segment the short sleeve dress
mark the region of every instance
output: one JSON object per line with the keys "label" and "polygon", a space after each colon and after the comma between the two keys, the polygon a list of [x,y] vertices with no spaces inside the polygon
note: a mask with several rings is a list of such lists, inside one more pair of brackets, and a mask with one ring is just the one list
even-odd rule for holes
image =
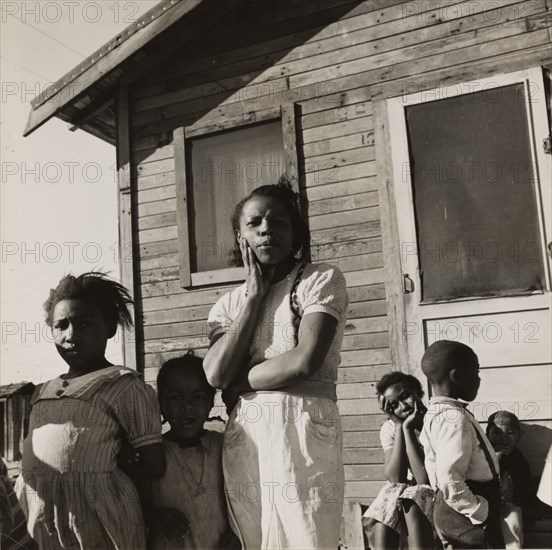
{"label": "short sleeve dress", "polygon": [[[304,268],[298,264],[283,280],[273,284],[263,302],[250,347],[251,364],[257,364],[292,350],[297,344],[298,320],[311,313],[324,313],[337,320],[336,334],[324,361],[312,376],[276,391],[260,391],[243,394],[230,416],[224,438],[223,467],[231,524],[246,550],[272,548],[335,549],[338,545],[342,512],[344,480],[341,450],[342,442],[340,418],[336,402],[336,382],[348,301],[344,276],[337,268],[328,264],[307,264]],[[245,284],[220,298],[209,314],[210,337],[226,332],[245,303]]]}
{"label": "short sleeve dress", "polygon": [[42,549],[74,548],[93,549],[145,549],[145,528],[138,495],[132,482],[117,466],[116,458],[124,437],[136,448],[161,442],[161,421],[156,395],[152,388],[143,383],[136,372],[122,367],[115,366],[101,369],[73,379],[56,378],[38,387],[33,397],[28,436],[24,440],[22,471],[17,483],[17,495],[27,518],[28,531]]}

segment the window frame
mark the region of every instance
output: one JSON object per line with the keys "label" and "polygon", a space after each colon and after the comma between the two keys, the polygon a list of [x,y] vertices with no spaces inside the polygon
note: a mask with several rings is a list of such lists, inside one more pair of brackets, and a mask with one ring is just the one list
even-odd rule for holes
{"label": "window frame", "polygon": [[200,122],[190,126],[176,128],[173,132],[173,140],[175,163],[177,229],[179,273],[180,286],[184,288],[196,288],[201,286],[241,282],[245,280],[245,273],[243,267],[230,267],[200,272],[192,272],[190,258],[190,230],[188,212],[188,197],[186,165],[187,140],[197,137],[208,137],[229,130],[243,129],[264,122],[282,121],[283,150],[284,156],[284,174],[290,182],[295,191],[299,192],[299,176],[297,146],[297,128],[296,121],[300,115],[300,105],[291,103],[263,111],[247,113],[240,116],[213,123]]}

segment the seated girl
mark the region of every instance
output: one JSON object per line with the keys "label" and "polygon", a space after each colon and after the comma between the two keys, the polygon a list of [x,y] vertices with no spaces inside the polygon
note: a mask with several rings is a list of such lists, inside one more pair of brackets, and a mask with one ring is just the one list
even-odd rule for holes
{"label": "seated girl", "polygon": [[380,409],[387,414],[388,419],[380,429],[380,439],[385,455],[384,475],[388,480],[364,515],[363,522],[365,534],[372,550],[400,548],[408,541],[408,548],[430,549],[435,547],[432,523],[433,494],[424,465],[424,453],[418,439],[426,409],[421,400],[424,392],[419,381],[413,376],[396,371],[384,375],[376,386]]}

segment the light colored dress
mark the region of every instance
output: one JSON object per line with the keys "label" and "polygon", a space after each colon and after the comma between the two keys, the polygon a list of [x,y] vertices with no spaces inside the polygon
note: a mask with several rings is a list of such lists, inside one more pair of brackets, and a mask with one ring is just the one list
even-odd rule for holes
{"label": "light colored dress", "polygon": [[[363,516],[363,525],[369,539],[372,538],[374,525],[379,522],[399,533],[401,547],[405,547],[407,531],[402,508],[403,499],[415,502],[433,526],[434,491],[429,484],[416,484],[410,469],[407,474],[407,483],[394,483],[387,481]],[[393,449],[397,425],[390,418],[382,426],[380,430],[380,439],[383,450],[388,451]]]}
{"label": "light colored dress", "polygon": [[221,539],[229,527],[225,498],[222,468],[222,448],[223,434],[207,430],[198,446],[183,448],[176,442],[164,439],[163,444],[167,464],[165,473],[162,478],[151,481],[152,501],[153,508],[174,508],[182,512],[188,519],[190,526],[190,533],[183,539],[172,541],[162,534],[157,534],[148,540],[148,548],[156,550],[173,550],[177,549],[188,550],[196,549],[207,550],[218,550],[221,546]]}
{"label": "light colored dress", "polygon": [[27,529],[42,549],[125,549],[134,550],[145,548],[145,528],[138,495],[132,482],[117,466],[116,459],[123,437],[135,448],[162,442],[159,409],[155,392],[140,380],[138,373],[123,367],[107,367],[73,379],[56,378],[39,387],[33,396],[29,432],[24,442],[22,473],[16,485],[18,498],[27,517]]}
{"label": "light colored dress", "polygon": [[[274,284],[263,302],[250,348],[251,363],[256,364],[291,350],[296,346],[296,325],[291,303],[297,307],[300,318],[312,312],[321,312],[332,316],[338,321],[337,332],[324,362],[312,377],[284,388],[280,391],[262,391],[243,394],[230,416],[224,437],[223,464],[226,492],[229,504],[230,521],[245,550],[284,548],[316,549],[337,548],[342,514],[344,485],[341,424],[337,406],[335,388],[348,301],[344,276],[336,267],[326,264],[307,264],[297,284],[298,265],[284,279]],[[239,313],[245,301],[245,284],[220,298],[209,314],[210,337],[224,333]]]}

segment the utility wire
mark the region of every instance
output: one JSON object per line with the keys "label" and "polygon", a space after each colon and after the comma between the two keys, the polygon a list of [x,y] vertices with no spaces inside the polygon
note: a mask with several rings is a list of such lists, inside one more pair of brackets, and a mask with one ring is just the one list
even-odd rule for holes
{"label": "utility wire", "polygon": [[[5,15],[10,15],[14,17],[20,21],[24,24],[28,26],[47,37],[66,48],[75,53],[83,58],[87,57],[86,56],[65,43],[36,27],[25,21],[19,17],[12,13]],[[0,7],[4,12],[3,8]]]}

